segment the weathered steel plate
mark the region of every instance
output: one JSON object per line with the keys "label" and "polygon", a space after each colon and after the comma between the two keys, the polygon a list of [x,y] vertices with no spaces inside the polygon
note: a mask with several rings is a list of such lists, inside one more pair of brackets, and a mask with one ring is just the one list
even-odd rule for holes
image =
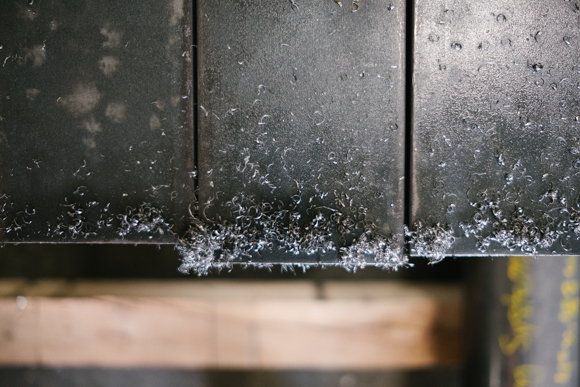
{"label": "weathered steel plate", "polygon": [[414,106],[411,217],[416,232],[411,236],[415,244],[414,254],[437,256],[448,255],[503,255],[519,253],[565,254],[570,251],[579,252],[580,170],[580,100],[578,90],[580,83],[580,16],[578,2],[550,1],[427,1],[416,1],[416,34],[414,54]]}
{"label": "weathered steel plate", "polygon": [[182,0],[127,2],[93,0],[80,2],[64,0],[45,2],[1,0],[0,6],[0,242],[119,241],[174,241],[167,232],[183,233],[187,226],[188,206],[193,200],[193,128],[192,121],[191,4]]}
{"label": "weathered steel plate", "polygon": [[[404,57],[405,3],[401,1],[362,0],[358,1],[217,1],[202,0],[198,2],[199,184],[200,218],[211,224],[228,225],[214,229],[216,238],[225,238],[228,252],[219,259],[231,259],[241,251],[255,252],[244,257],[255,262],[276,262],[335,263],[339,254],[343,262],[379,263],[371,252],[381,251],[383,255],[398,252],[402,245],[404,169]],[[372,246],[362,246],[364,233]],[[379,247],[376,241],[391,238]]]}

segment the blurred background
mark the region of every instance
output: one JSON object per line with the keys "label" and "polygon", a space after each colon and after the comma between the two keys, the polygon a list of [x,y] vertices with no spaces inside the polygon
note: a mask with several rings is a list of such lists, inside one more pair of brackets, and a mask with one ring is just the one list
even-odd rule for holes
{"label": "blurred background", "polygon": [[172,246],[137,245],[57,245],[22,244],[4,246],[0,251],[0,386],[231,386],[461,386],[463,361],[462,320],[466,272],[478,259],[448,259],[437,265],[428,265],[425,259],[413,259],[415,267],[392,272],[369,267],[352,274],[341,268],[312,268],[306,271],[283,271],[276,265],[272,270],[236,267],[230,271],[215,272],[204,278],[177,272],[180,261]]}
{"label": "blurred background", "polygon": [[141,245],[62,245],[22,244],[4,246],[0,251],[0,385],[5,386],[274,386],[521,386],[578,385],[577,313],[578,309],[577,257],[550,257],[450,258],[431,266],[426,259],[412,259],[413,267],[394,272],[369,267],[352,274],[341,268],[314,267],[305,272],[235,267],[203,277],[178,273],[179,257],[171,246]]}

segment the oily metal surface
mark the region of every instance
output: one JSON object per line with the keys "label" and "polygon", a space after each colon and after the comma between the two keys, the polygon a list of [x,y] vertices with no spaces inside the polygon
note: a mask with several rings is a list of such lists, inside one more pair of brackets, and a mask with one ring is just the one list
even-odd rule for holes
{"label": "oily metal surface", "polygon": [[[337,247],[350,244],[367,224],[373,223],[378,234],[397,239],[396,244],[400,246],[403,225],[404,123],[404,2],[371,0],[351,1],[216,1],[203,0],[198,2],[199,70],[199,188],[200,216],[212,222],[241,222],[240,217],[248,218],[248,235],[257,208],[290,213],[298,218],[303,231],[319,210],[328,220],[340,210],[352,233],[334,232],[332,239]],[[290,254],[274,248],[272,253],[262,252],[262,259],[268,261],[318,262],[318,255]],[[322,255],[322,261],[335,262],[337,253],[332,251]]]}
{"label": "oily metal surface", "polygon": [[436,226],[450,230],[456,239],[446,254],[462,255],[524,253],[564,254],[569,251],[579,252],[578,233],[580,150],[579,111],[580,60],[579,3],[572,1],[515,1],[497,0],[482,2],[416,0],[416,32],[414,52],[414,104],[411,223],[418,229]]}
{"label": "oily metal surface", "polygon": [[[74,241],[168,241],[169,224],[174,224],[173,232],[184,232],[187,209],[193,198],[193,141],[191,100],[192,68],[190,57],[191,33],[191,4],[180,0],[131,3],[96,0],[79,2],[63,0],[44,2],[1,0],[0,8],[0,242]],[[136,223],[144,227],[129,231]],[[150,231],[143,236],[139,231]]]}

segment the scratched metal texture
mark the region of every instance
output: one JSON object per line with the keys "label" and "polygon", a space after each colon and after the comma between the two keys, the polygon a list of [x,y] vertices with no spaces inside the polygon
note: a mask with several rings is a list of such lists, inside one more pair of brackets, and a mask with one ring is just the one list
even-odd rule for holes
{"label": "scratched metal texture", "polygon": [[[344,204],[356,223],[363,219],[356,214],[366,211],[366,219],[376,224],[381,235],[396,236],[400,245],[403,226],[404,150],[404,2],[371,0],[351,1],[217,1],[200,0],[197,9],[199,56],[199,195],[201,216],[213,221],[234,220],[237,203],[270,203],[278,209],[296,209],[304,225],[312,219],[311,205],[333,208]],[[337,253],[292,255],[275,249],[253,257],[254,262],[336,262]],[[332,238],[337,247],[348,244],[353,236],[341,240],[335,233]]]}
{"label": "scratched metal texture", "polygon": [[[467,1],[419,0],[415,2],[416,32],[414,50],[414,103],[411,224],[420,222],[425,226],[440,225],[454,231],[456,241],[446,255],[502,255],[540,252],[544,254],[565,254],[570,251],[579,252],[578,231],[580,151],[579,95],[580,79],[580,3],[573,1],[518,1],[496,0],[484,2]],[[462,224],[480,225],[479,238],[463,233]],[[489,246],[479,245],[491,235]]]}
{"label": "scratched metal texture", "polygon": [[[121,242],[172,241],[169,231],[182,233],[187,225],[188,206],[193,200],[193,156],[191,32],[191,3],[180,0],[164,1],[148,0],[137,3],[100,0],[79,1],[57,0],[46,2],[0,0],[0,242],[73,242],[92,241]],[[129,221],[137,219],[130,212],[148,202],[162,210],[166,222],[174,225],[173,230],[148,216],[154,232],[120,234],[127,213]]]}

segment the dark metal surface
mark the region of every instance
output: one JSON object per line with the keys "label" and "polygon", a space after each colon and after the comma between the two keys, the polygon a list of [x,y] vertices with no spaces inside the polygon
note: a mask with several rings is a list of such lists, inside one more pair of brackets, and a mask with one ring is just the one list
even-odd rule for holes
{"label": "dark metal surface", "polygon": [[[9,242],[74,241],[146,241],[152,238],[157,242],[170,241],[168,224],[174,224],[173,232],[183,233],[187,225],[188,206],[193,200],[193,137],[191,104],[192,68],[190,57],[191,35],[191,3],[180,0],[131,3],[99,0],[81,2],[61,0],[43,2],[1,0],[0,6],[0,240]],[[164,221],[159,220],[158,213],[142,203],[150,203],[163,211]],[[141,225],[146,234],[140,234],[134,225]]]}
{"label": "dark metal surface", "polygon": [[[0,242],[104,241],[175,241],[175,232],[185,243],[183,253],[195,261],[254,259],[268,262],[338,263],[377,263],[373,252],[382,252],[381,262],[401,260],[403,213],[408,210],[411,254],[438,259],[445,255],[562,254],[580,249],[580,198],[578,175],[580,168],[579,106],[580,5],[561,1],[519,3],[497,0],[485,3],[416,1],[414,42],[406,42],[405,3],[364,0],[272,3],[265,1],[196,2],[195,29],[191,3],[178,0],[131,5],[95,0],[79,4],[62,0],[46,3],[1,1],[0,23]],[[405,74],[405,51],[413,48],[414,72]],[[405,92],[405,76],[413,75],[413,100]],[[404,193],[406,155],[408,163],[407,199]],[[405,130],[412,141],[404,154]],[[412,131],[405,125],[412,116]]]}
{"label": "dark metal surface", "polygon": [[258,209],[266,211],[263,218],[275,212],[281,215],[280,224],[297,237],[286,249],[254,255],[253,260],[307,262],[336,262],[337,250],[320,255],[299,246],[315,231],[316,216],[321,213],[331,224],[329,237],[337,248],[349,246],[371,222],[375,233],[387,237],[395,236],[395,248],[402,244],[404,165],[404,30],[405,3],[401,1],[251,1],[203,1],[198,1],[199,67],[199,184],[200,218],[236,224],[242,234],[264,233],[265,227],[252,219]]}
{"label": "dark metal surface", "polygon": [[374,267],[370,267],[356,273],[348,272],[341,268],[335,267],[322,268],[314,267],[307,271],[297,270],[281,270],[281,266],[271,271],[235,266],[231,270],[209,273],[209,277],[188,276],[176,271],[176,263],[179,259],[179,253],[170,245],[157,246],[149,244],[64,244],[6,244],[0,251],[0,278],[26,278],[32,280],[42,278],[63,278],[70,279],[93,278],[181,278],[187,280],[197,280],[222,278],[229,279],[287,279],[293,281],[297,279],[326,280],[389,280],[457,282],[462,278],[462,268],[471,264],[469,259],[448,259],[436,265],[429,265],[425,259],[410,259],[414,266],[396,271],[389,271]]}
{"label": "dark metal surface", "polygon": [[414,80],[414,106],[411,222],[419,229],[438,225],[453,234],[446,249],[446,255],[505,255],[509,253],[525,253],[564,254],[569,251],[579,251],[578,230],[580,151],[579,121],[580,17],[578,1],[515,1],[497,0],[484,2],[464,1],[416,1],[416,28]]}

